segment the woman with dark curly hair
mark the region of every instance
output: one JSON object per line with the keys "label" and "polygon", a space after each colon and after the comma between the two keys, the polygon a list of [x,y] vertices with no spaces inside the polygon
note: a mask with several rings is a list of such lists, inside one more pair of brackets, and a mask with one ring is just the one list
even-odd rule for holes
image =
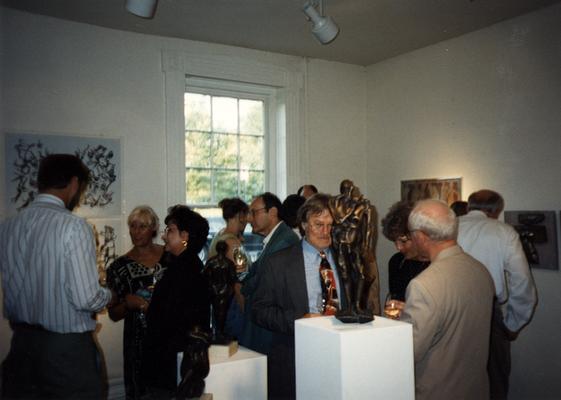
{"label": "woman with dark curly hair", "polygon": [[407,202],[398,202],[392,205],[388,213],[381,221],[384,236],[395,244],[398,253],[394,254],[389,261],[388,267],[389,275],[389,291],[394,299],[401,301],[405,301],[405,294],[407,286],[412,279],[428,267],[430,261],[421,258],[417,253],[417,251],[412,241],[408,227],[408,218],[414,206]]}
{"label": "woman with dark curly hair", "polygon": [[151,399],[163,399],[175,397],[177,387],[177,353],[184,350],[184,362],[191,362],[188,350],[193,347],[192,338],[201,338],[201,332],[208,333],[210,322],[210,305],[207,282],[202,273],[203,264],[198,255],[205,244],[209,229],[208,221],[185,205],[177,205],[170,208],[165,219],[166,227],[162,236],[165,243],[165,248],[170,254],[164,276],[157,282],[147,314],[147,332],[143,365],[143,376]]}

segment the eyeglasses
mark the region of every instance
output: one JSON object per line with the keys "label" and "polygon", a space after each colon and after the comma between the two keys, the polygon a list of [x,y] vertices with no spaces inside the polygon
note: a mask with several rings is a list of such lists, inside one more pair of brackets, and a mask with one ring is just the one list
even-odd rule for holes
{"label": "eyeglasses", "polygon": [[256,209],[251,209],[250,212],[253,218],[254,217],[255,217],[258,212],[262,210],[265,210],[266,208],[267,207],[264,207]]}
{"label": "eyeglasses", "polygon": [[332,229],[333,225],[331,224],[312,223],[310,225],[311,229],[317,232],[327,230],[329,233]]}
{"label": "eyeglasses", "polygon": [[173,227],[169,227],[163,228],[165,229],[161,231],[161,234],[165,236],[166,236],[171,232],[174,230],[178,230],[177,229],[174,225]]}

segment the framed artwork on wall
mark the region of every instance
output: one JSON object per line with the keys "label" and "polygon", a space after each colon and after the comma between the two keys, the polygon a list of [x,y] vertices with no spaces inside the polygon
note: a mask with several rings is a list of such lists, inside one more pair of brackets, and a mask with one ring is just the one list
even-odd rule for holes
{"label": "framed artwork on wall", "polygon": [[513,226],[519,234],[528,262],[532,268],[537,268],[555,270],[559,270],[558,258],[557,235],[555,211],[505,211],[504,216],[505,222]]}
{"label": "framed artwork on wall", "polygon": [[91,172],[90,183],[84,197],[84,203],[77,209],[77,214],[89,218],[121,217],[121,148],[119,139],[44,134],[8,133],[6,137],[4,162],[6,189],[6,196],[5,200],[7,215],[13,215],[33,201],[37,193],[36,178],[40,160],[48,154],[59,153],[74,154],[81,158]]}
{"label": "framed artwork on wall", "polygon": [[445,201],[449,205],[456,201],[461,200],[461,183],[462,178],[437,178],[429,179],[407,180],[401,181],[401,201],[408,201],[413,203],[418,200],[427,199],[437,199]]}
{"label": "framed artwork on wall", "polygon": [[119,139],[46,134],[6,133],[4,165],[6,188],[5,206],[7,216],[12,216],[32,202],[38,193],[36,179],[41,159],[49,154],[61,153],[77,155],[90,170],[90,182],[84,196],[83,201],[77,209],[75,213],[85,218],[92,226],[96,242],[98,270],[100,274],[100,281],[104,282],[106,269],[121,251],[121,147]]}

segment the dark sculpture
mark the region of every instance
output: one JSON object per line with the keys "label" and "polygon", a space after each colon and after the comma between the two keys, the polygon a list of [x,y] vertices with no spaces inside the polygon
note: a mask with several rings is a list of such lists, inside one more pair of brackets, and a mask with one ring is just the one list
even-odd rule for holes
{"label": "dark sculpture", "polygon": [[208,334],[202,329],[196,326],[189,334],[183,352],[184,354],[180,369],[181,381],[177,387],[175,399],[180,400],[195,398],[199,398],[203,394],[205,386],[205,379],[208,375],[210,369],[208,356],[209,340]]}
{"label": "dark sculpture", "polygon": [[545,215],[542,213],[523,213],[518,215],[518,222],[522,225],[515,225],[514,227],[519,234],[523,248],[529,264],[536,265],[540,265],[540,259],[536,244],[547,243],[547,232],[546,228],[543,224],[545,220]]}
{"label": "dark sculpture", "polygon": [[232,338],[226,335],[224,331],[228,309],[234,294],[234,285],[237,281],[236,266],[230,259],[225,256],[229,245],[224,241],[219,241],[216,247],[217,255],[209,259],[205,265],[204,273],[209,283],[209,288],[211,300],[213,321],[213,337],[212,342],[218,344],[226,344],[232,341]]}
{"label": "dark sculpture", "polygon": [[339,273],[343,283],[343,287],[347,301],[347,307],[336,314],[336,318],[347,323],[365,323],[373,320],[373,314],[380,314],[378,271],[374,253],[374,249],[376,237],[376,213],[374,208],[364,196],[351,180],[342,180],[340,187],[340,194],[331,198],[330,207],[334,219],[333,232],[333,245],[336,251]]}

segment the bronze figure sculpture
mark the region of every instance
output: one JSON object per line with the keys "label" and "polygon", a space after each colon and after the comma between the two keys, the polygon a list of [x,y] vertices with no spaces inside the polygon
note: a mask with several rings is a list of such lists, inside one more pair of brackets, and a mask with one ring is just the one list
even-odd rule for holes
{"label": "bronze figure sculpture", "polygon": [[208,281],[212,308],[212,314],[213,334],[212,343],[219,344],[226,344],[231,342],[232,338],[225,334],[224,330],[226,322],[227,313],[229,306],[234,294],[234,284],[238,281],[237,277],[235,264],[226,255],[228,248],[226,241],[219,241],[216,247],[217,251],[217,255],[209,259],[206,264],[203,272]]}
{"label": "bronze figure sculpture", "polygon": [[376,211],[351,180],[345,179],[340,183],[340,194],[331,198],[330,207],[333,218],[333,245],[336,251],[337,263],[347,302],[347,306],[336,314],[336,318],[347,323],[357,322],[361,323],[373,321],[373,314],[380,314],[378,271],[374,251],[376,236]]}
{"label": "bronze figure sculpture", "polygon": [[204,391],[205,385],[205,379],[208,375],[210,370],[210,366],[208,354],[209,342],[209,338],[205,329],[201,329],[199,326],[195,326],[189,333],[183,349],[183,359],[181,363],[180,370],[181,381],[178,385],[174,398],[177,400],[186,400],[201,397]]}

